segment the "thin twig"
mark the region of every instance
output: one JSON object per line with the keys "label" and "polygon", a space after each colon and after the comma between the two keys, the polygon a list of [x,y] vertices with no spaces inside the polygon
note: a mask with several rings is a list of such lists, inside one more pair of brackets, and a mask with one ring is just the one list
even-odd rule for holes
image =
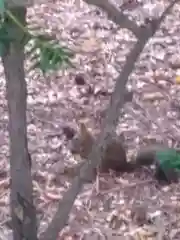
{"label": "thin twig", "polygon": [[127,16],[117,7],[116,6],[111,0],[83,0],[87,3],[91,5],[97,6],[98,7],[105,11],[107,14],[108,18],[118,25],[120,25],[121,28],[125,28],[129,30],[138,38],[139,38],[140,34],[140,30],[137,24],[133,21],[127,18],[129,17]]}

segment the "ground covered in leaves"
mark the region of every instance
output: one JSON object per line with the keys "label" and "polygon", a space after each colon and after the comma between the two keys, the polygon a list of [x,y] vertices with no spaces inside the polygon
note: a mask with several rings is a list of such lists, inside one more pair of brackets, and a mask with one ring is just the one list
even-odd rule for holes
{"label": "ground covered in leaves", "polygon": [[[28,94],[28,129],[29,147],[33,160],[33,169],[35,196],[39,222],[39,231],[43,232],[56,210],[57,204],[70,185],[73,178],[70,172],[65,171],[66,168],[76,166],[77,160],[71,154],[69,150],[69,141],[66,136],[68,126],[77,129],[79,122],[83,120],[92,131],[96,131],[100,125],[114,86],[114,80],[121,70],[127,55],[135,42],[133,35],[127,31],[120,28],[108,20],[103,12],[78,0],[50,1],[45,0],[43,4],[36,5],[28,10],[28,19],[30,24],[38,24],[42,31],[56,35],[60,43],[72,49],[76,54],[73,60],[74,68],[63,69],[44,77],[38,70],[27,73]],[[125,239],[158,239],[180,239],[180,220],[178,214],[180,210],[179,200],[180,196],[180,186],[176,184],[164,187],[159,185],[153,178],[151,170],[145,168],[132,174],[124,174],[120,177],[115,177],[111,173],[105,176],[101,176],[92,184],[87,184],[75,202],[67,225],[58,239],[121,239],[120,235]],[[133,93],[133,99],[124,106],[123,113],[117,128],[117,134],[123,134],[130,158],[132,157],[141,146],[157,142],[172,146],[179,147],[180,141],[179,113],[180,107],[179,99],[180,87],[175,81],[180,65],[180,12],[178,4],[174,9],[172,15],[167,16],[161,28],[146,46],[128,83],[128,87]],[[7,130],[8,117],[7,112],[7,103],[5,99],[5,83],[2,66],[1,68],[2,75],[0,87],[0,110],[1,114],[0,129],[0,183],[1,187],[0,200],[0,221],[1,225],[0,238],[7,239],[10,232],[8,203],[9,191],[8,135]],[[151,1],[144,1],[144,11],[141,6],[129,6],[129,14],[136,20],[141,21],[150,9],[158,5],[157,12],[161,12],[168,1]]]}

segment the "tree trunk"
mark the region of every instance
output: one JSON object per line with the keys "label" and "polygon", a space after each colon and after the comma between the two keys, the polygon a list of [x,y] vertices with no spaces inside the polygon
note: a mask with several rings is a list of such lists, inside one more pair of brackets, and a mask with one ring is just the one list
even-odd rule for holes
{"label": "tree trunk", "polygon": [[[31,171],[31,166],[30,155],[28,154],[27,137],[26,108],[27,102],[27,89],[25,80],[24,65],[24,46],[21,42],[23,34],[20,28],[15,25],[11,20],[7,18],[6,21],[8,25],[8,30],[11,35],[15,37],[15,41],[11,44],[6,53],[2,58],[7,86],[7,94],[9,117],[9,126],[10,148],[10,162],[11,184],[11,193],[10,198],[11,210],[13,233],[13,240],[29,239],[37,240],[37,236],[36,213],[33,204],[33,191]],[[26,25],[26,8],[14,8],[10,10],[22,25]]]}

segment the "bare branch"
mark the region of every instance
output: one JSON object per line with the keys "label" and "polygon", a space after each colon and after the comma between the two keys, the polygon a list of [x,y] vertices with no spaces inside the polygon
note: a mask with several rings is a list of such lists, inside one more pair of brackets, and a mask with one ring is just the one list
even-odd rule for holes
{"label": "bare branch", "polygon": [[115,23],[119,25],[123,28],[125,28],[129,30],[138,38],[139,34],[139,30],[140,30],[137,24],[131,20],[117,7],[116,6],[111,0],[83,0],[88,4],[96,6],[100,8],[106,12],[109,19],[111,20]]}
{"label": "bare branch", "polygon": [[169,5],[164,11],[161,16],[157,21],[157,24],[160,25],[160,23],[164,20],[167,15],[168,14],[169,14],[171,10],[176,3],[180,2],[180,0],[175,0],[173,1],[169,4]]}
{"label": "bare branch", "polygon": [[106,117],[102,125],[101,132],[96,142],[93,146],[92,150],[88,157],[88,161],[84,164],[80,170],[80,174],[74,179],[70,189],[65,193],[63,198],[60,202],[56,213],[48,227],[45,232],[41,235],[40,240],[53,240],[57,239],[59,233],[64,227],[67,222],[72,206],[78,194],[81,190],[84,183],[86,183],[91,174],[92,170],[97,167],[101,159],[103,159],[105,152],[105,150],[112,137],[115,132],[115,128],[119,119],[120,111],[123,106],[124,102],[125,88],[128,78],[132,71],[139,56],[148,40],[152,37],[158,28],[161,22],[165,18],[165,13],[167,14],[177,1],[178,0],[174,0],[168,7],[159,19],[151,22],[146,25],[148,26],[140,27],[139,31],[141,36],[138,40],[128,57],[121,73],[116,80],[115,88],[110,101],[109,107],[107,108]]}

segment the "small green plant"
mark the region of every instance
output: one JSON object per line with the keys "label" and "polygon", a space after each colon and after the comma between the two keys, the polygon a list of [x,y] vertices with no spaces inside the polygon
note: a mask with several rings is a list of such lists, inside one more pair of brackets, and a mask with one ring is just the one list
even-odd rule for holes
{"label": "small green plant", "polygon": [[156,158],[158,162],[160,167],[165,170],[172,169],[177,169],[175,170],[180,171],[180,155],[177,151],[173,149],[168,149],[170,150],[162,151],[158,151],[156,154]]}
{"label": "small green plant", "polygon": [[26,55],[31,62],[32,63],[29,70],[37,68],[40,68],[43,73],[45,73],[50,70],[56,70],[64,64],[73,66],[70,60],[73,56],[73,54],[68,48],[60,46],[60,44],[54,39],[48,35],[44,35],[40,34],[36,35],[31,32],[38,29],[36,25],[34,28],[28,28],[27,26],[23,26],[21,22],[14,16],[10,10],[5,8],[4,0],[0,0],[0,56],[3,56],[12,42],[17,40],[17,36],[13,36],[13,35],[9,29],[9,21],[13,21],[13,22],[22,32],[22,39],[20,39],[21,46],[26,46]]}
{"label": "small green plant", "polygon": [[73,66],[70,61],[70,59],[73,55],[71,51],[67,48],[59,46],[60,45],[53,40],[47,40],[46,36],[38,35],[40,36],[34,37],[33,35],[29,41],[29,43],[32,43],[30,47],[26,52],[26,55],[31,59],[32,63],[31,69],[38,68],[40,68],[44,74],[47,70],[56,70],[64,64],[67,64]]}

